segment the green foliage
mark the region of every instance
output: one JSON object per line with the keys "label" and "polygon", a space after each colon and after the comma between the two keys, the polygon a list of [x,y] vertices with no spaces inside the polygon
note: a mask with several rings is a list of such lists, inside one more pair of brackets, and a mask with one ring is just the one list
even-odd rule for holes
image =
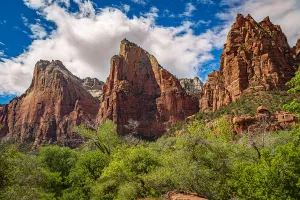
{"label": "green foliage", "polygon": [[118,150],[112,157],[112,159],[108,167],[104,169],[102,176],[98,181],[94,189],[94,194],[93,199],[131,199],[135,199],[139,197],[147,196],[148,191],[144,186],[143,176],[148,173],[155,168],[158,164],[158,156],[155,151],[150,151],[152,150],[143,146],[134,146],[127,148],[123,146],[118,149]]}
{"label": "green foliage", "polygon": [[[288,93],[293,94],[299,94],[300,90],[300,72],[296,72],[295,75],[295,77],[290,80],[287,84],[287,86],[291,87],[288,91]],[[287,111],[291,113],[294,113],[298,115],[298,118],[300,118],[300,102],[298,98],[294,98],[294,100],[288,104],[284,105],[285,106],[283,108]]]}
{"label": "green foliage", "polygon": [[120,140],[118,136],[114,133],[116,133],[116,126],[112,121],[108,120],[98,127],[97,131],[96,131],[92,129],[89,129],[82,125],[75,127],[74,131],[76,132],[86,139],[93,145],[104,153],[109,154],[113,151],[118,144],[120,144]]}
{"label": "green foliage", "polygon": [[86,138],[87,145],[74,149],[56,146],[49,146],[36,150],[29,149],[25,146],[7,142],[0,144],[0,199],[87,200],[91,199],[104,200],[128,200],[142,198],[153,198],[164,199],[166,193],[174,190],[191,191],[205,196],[210,199],[300,199],[300,126],[296,126],[292,131],[279,131],[271,133],[258,133],[236,137],[233,133],[232,127],[226,117],[220,117],[212,131],[200,120],[196,120],[192,123],[174,128],[183,132],[178,136],[171,135],[162,137],[153,142],[129,143],[119,139],[115,134],[115,126],[111,121],[107,121],[96,131],[81,126],[75,129]]}
{"label": "green foliage", "polygon": [[[109,156],[101,151],[97,150],[90,150],[92,151],[85,152],[80,155],[78,160],[75,165],[75,167],[71,169],[69,176],[69,182],[70,182],[72,186],[70,189],[70,191],[66,191],[64,195],[66,200],[67,199],[74,199],[74,197],[70,196],[70,194],[75,196],[75,197],[79,195],[83,199],[87,199],[90,195],[90,191],[95,182],[101,175],[104,168],[108,165],[109,161]],[[66,198],[67,195],[71,197]]]}
{"label": "green foliage", "polygon": [[17,145],[9,143],[0,142],[0,199],[8,199],[12,200],[27,199],[37,200],[40,199],[53,199],[53,194],[46,192],[43,188],[46,181],[46,177],[44,173],[42,173],[37,157],[33,154],[29,153],[25,154],[21,152]]}
{"label": "green foliage", "polygon": [[213,112],[200,112],[196,114],[196,119],[205,122],[214,120],[219,118],[224,115],[235,115],[233,116],[249,115],[254,116],[256,113],[256,108],[261,105],[266,107],[272,112],[280,111],[284,105],[292,101],[295,95],[288,93],[285,91],[278,90],[276,91],[262,91],[254,93],[250,95],[245,95],[241,98],[236,101]]}
{"label": "green foliage", "polygon": [[43,147],[40,151],[38,158],[40,163],[43,168],[43,172],[47,177],[47,181],[45,187],[49,192],[53,193],[57,197],[61,196],[64,189],[69,188],[68,177],[70,171],[75,165],[77,158],[77,153],[73,150],[67,147],[51,146],[46,146],[48,147]]}

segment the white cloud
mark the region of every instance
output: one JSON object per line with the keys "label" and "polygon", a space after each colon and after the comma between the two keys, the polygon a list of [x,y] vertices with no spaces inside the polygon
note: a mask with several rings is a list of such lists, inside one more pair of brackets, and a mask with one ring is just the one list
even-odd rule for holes
{"label": "white cloud", "polygon": [[211,20],[206,21],[204,20],[198,20],[198,22],[196,24],[197,27],[202,25],[209,26],[211,24]]}
{"label": "white cloud", "polygon": [[197,1],[203,4],[215,4],[213,0],[199,0]]}
{"label": "white cloud", "polygon": [[29,27],[32,33],[32,35],[30,35],[31,38],[36,39],[42,39],[46,37],[47,35],[47,33],[45,29],[38,23],[37,24],[33,24],[29,25]]}
{"label": "white cloud", "polygon": [[241,13],[245,15],[250,14],[255,20],[260,21],[267,16],[269,16],[272,22],[281,26],[282,30],[286,34],[288,39],[291,46],[295,45],[297,39],[300,38],[300,25],[299,21],[300,17],[300,4],[299,0],[242,0],[244,1],[236,0],[222,0],[221,5],[225,6],[228,8],[223,12],[218,13],[217,15],[220,19],[225,20],[230,24],[234,21],[237,13]]}
{"label": "white cloud", "polygon": [[0,42],[0,45],[6,46],[5,45],[3,42]]}
{"label": "white cloud", "polygon": [[147,4],[147,0],[132,0],[132,2],[143,5],[146,5]]}
{"label": "white cloud", "polygon": [[[41,20],[39,19],[35,20],[38,22],[35,24],[29,24],[29,22],[28,18],[26,18],[22,13],[21,17],[25,26],[26,26],[30,29],[31,33],[32,34],[29,34],[25,31],[23,31],[23,32],[30,36],[33,39],[42,39],[46,37],[47,35],[47,33],[45,29],[40,23]],[[17,29],[22,31],[22,30],[18,27]]]}
{"label": "white cloud", "polygon": [[185,12],[181,14],[179,14],[179,17],[191,17],[193,12],[193,11],[197,10],[195,6],[191,3],[187,3],[185,8]]}
{"label": "white cloud", "polygon": [[28,20],[29,22],[28,18],[26,18],[22,13],[21,17],[23,22],[25,26],[28,26]]}
{"label": "white cloud", "polygon": [[196,75],[198,70],[193,68],[202,65],[213,58],[211,52],[214,48],[222,46],[217,41],[222,41],[223,36],[219,34],[219,30],[211,30],[199,35],[195,35],[192,28],[195,24],[189,22],[185,22],[181,25],[176,27],[165,27],[156,25],[157,9],[153,7],[149,12],[129,19],[121,10],[114,8],[105,8],[95,12],[93,7],[86,7],[87,4],[77,3],[82,7],[78,13],[71,13],[66,10],[55,3],[38,9],[45,19],[54,22],[57,28],[43,40],[35,39],[25,52],[17,57],[4,60],[0,65],[0,93],[16,93],[20,94],[26,90],[30,84],[35,63],[40,59],[53,60],[61,60],[70,71],[81,78],[89,76],[95,77],[105,81],[109,73],[109,60],[113,55],[118,54],[120,42],[122,39],[126,38],[136,43],[155,56],[163,67],[179,77],[192,77]]}
{"label": "white cloud", "polygon": [[164,17],[171,18],[175,18],[176,17],[175,14],[173,14],[170,10],[166,9],[165,11],[164,9],[162,16]]}
{"label": "white cloud", "polygon": [[123,4],[123,9],[125,12],[129,12],[130,10],[130,6],[126,4],[124,6]]}
{"label": "white cloud", "polygon": [[31,8],[38,9],[45,7],[48,5],[49,5],[54,2],[63,4],[67,7],[71,6],[70,5],[70,0],[24,0],[25,5],[26,5]]}

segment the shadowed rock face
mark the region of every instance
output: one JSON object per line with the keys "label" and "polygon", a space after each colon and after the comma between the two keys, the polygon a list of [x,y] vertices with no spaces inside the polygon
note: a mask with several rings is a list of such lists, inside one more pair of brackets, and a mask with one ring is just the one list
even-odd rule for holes
{"label": "shadowed rock face", "polygon": [[186,78],[180,79],[179,80],[181,85],[187,93],[193,96],[198,97],[200,96],[202,90],[203,84],[201,80],[197,77],[196,77],[193,79]]}
{"label": "shadowed rock face", "polygon": [[[98,124],[107,119],[113,120],[117,125],[117,130],[118,134],[123,134],[134,133],[144,137],[153,137],[162,135],[168,127],[177,122],[185,119],[185,117],[192,115],[199,110],[199,104],[196,99],[187,94],[181,86],[179,81],[170,73],[166,70],[162,68],[154,57],[141,48],[125,39],[121,43],[119,55],[113,56],[111,60],[111,65],[110,74],[103,88],[103,94],[102,101],[98,115]],[[129,121],[134,121],[138,125],[135,130],[131,130]]]}
{"label": "shadowed rock face", "polygon": [[76,137],[72,132],[73,126],[83,123],[87,120],[95,120],[99,106],[99,102],[96,98],[92,97],[90,93],[84,89],[79,78],[71,74],[60,61],[54,61],[50,62],[41,60],[35,66],[33,78],[31,85],[27,91],[22,95],[12,100],[4,109],[4,113],[0,119],[4,126],[4,130],[0,136],[12,137],[22,141],[34,141],[35,146],[44,143],[53,142],[57,141],[71,145]]}
{"label": "shadowed rock face", "polygon": [[214,111],[218,109],[222,106],[227,105],[237,100],[244,93],[251,92],[255,90],[262,90],[285,89],[285,84],[293,77],[296,67],[295,59],[291,56],[291,49],[288,44],[287,39],[280,26],[272,24],[269,18],[265,18],[262,22],[258,23],[249,15],[246,18],[239,14],[228,35],[226,43],[220,59],[220,72],[215,71],[210,74],[203,88],[200,101],[200,109],[204,111]]}
{"label": "shadowed rock face", "polygon": [[300,65],[300,39],[298,39],[296,45],[297,46],[294,46],[291,50],[291,54],[296,61],[296,62],[298,65],[299,67]]}

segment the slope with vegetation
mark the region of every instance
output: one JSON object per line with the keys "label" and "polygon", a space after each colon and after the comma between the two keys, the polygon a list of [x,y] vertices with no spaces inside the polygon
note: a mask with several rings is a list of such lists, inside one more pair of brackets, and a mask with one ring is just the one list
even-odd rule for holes
{"label": "slope with vegetation", "polygon": [[[0,199],[81,199],[126,200],[149,197],[163,199],[168,191],[189,191],[201,194],[210,199],[300,199],[300,127],[296,126],[290,131],[265,132],[249,135],[235,135],[230,124],[225,118],[221,117],[213,130],[204,125],[201,120],[196,120],[186,126],[182,134],[175,136],[164,136],[153,142],[146,142],[132,136],[119,137],[114,134],[117,125],[108,120],[96,130],[82,126],[76,127],[75,131],[82,135],[87,141],[83,146],[73,149],[67,147],[51,146],[45,146],[38,150],[34,150],[23,144],[16,144],[12,142],[0,142]],[[299,93],[300,83],[300,72],[289,83],[293,88],[288,92]],[[287,110],[299,113],[300,105],[298,100],[294,100],[284,106]]]}

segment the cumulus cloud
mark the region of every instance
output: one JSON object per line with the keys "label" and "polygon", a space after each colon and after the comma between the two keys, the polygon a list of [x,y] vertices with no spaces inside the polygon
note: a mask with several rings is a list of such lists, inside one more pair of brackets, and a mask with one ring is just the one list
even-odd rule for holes
{"label": "cumulus cloud", "polygon": [[181,14],[179,14],[179,17],[191,17],[194,10],[195,12],[196,8],[192,3],[187,3],[185,9],[185,11]]}
{"label": "cumulus cloud", "polygon": [[36,9],[44,7],[51,4],[55,1],[57,3],[59,3],[65,5],[67,7],[71,6],[70,5],[70,0],[24,0],[25,5],[29,6],[28,7]]}
{"label": "cumulus cloud", "polygon": [[123,4],[123,9],[125,12],[129,12],[130,10],[130,6],[126,4],[124,6]]}
{"label": "cumulus cloud", "polygon": [[147,4],[147,0],[132,0],[132,2],[143,5],[146,5]]}
{"label": "cumulus cloud", "polygon": [[295,45],[297,39],[300,38],[300,25],[299,21],[300,17],[300,5],[299,0],[238,0],[222,0],[221,5],[226,7],[225,11],[217,13],[217,17],[223,20],[228,21],[228,24],[232,23],[235,18],[237,13],[241,13],[245,15],[250,14],[258,21],[262,20],[267,16],[269,16],[272,22],[281,26],[283,32],[287,35],[290,45],[293,46]]}
{"label": "cumulus cloud", "polygon": [[[158,26],[156,23],[158,9],[153,7],[146,13],[130,18],[123,12],[119,9],[108,7],[95,11],[93,4],[88,1],[84,1],[74,0],[80,8],[78,12],[70,12],[64,7],[54,2],[50,4],[44,4],[37,8],[39,13],[47,20],[56,24],[57,29],[48,34],[43,40],[40,39],[46,35],[39,36],[32,43],[25,52],[17,57],[8,59],[2,58],[3,62],[0,63],[1,72],[0,73],[0,93],[14,93],[19,94],[25,91],[30,84],[35,63],[40,59],[53,60],[61,60],[72,73],[82,78],[89,76],[95,77],[105,81],[109,73],[109,61],[112,56],[118,53],[121,39],[126,38],[136,43],[155,56],[161,64],[172,73],[180,77],[192,77],[196,75],[198,71],[198,67],[213,59],[211,52],[214,48],[219,48],[224,44],[220,45],[217,41],[222,41],[222,36],[219,30],[211,30],[199,35],[194,34],[192,29],[195,24],[191,22],[187,21],[176,27],[168,27]],[[28,7],[37,7],[37,0],[26,0]]]}
{"label": "cumulus cloud", "polygon": [[41,24],[37,23],[38,24],[33,24],[29,25],[29,27],[32,33],[32,35],[30,35],[31,38],[36,39],[42,39],[46,37],[47,36],[47,32],[46,31],[42,26]]}
{"label": "cumulus cloud", "polygon": [[215,4],[213,0],[199,0],[197,1],[203,4]]}
{"label": "cumulus cloud", "polygon": [[[39,22],[35,24],[29,24],[29,22],[28,18],[26,18],[22,13],[21,17],[24,24],[26,26],[30,29],[31,33],[32,34],[28,34],[25,30],[25,32],[18,27],[17,29],[22,31],[28,35],[33,39],[42,39],[46,37],[47,35],[47,33],[45,29]],[[36,20],[39,21],[41,20]]]}

